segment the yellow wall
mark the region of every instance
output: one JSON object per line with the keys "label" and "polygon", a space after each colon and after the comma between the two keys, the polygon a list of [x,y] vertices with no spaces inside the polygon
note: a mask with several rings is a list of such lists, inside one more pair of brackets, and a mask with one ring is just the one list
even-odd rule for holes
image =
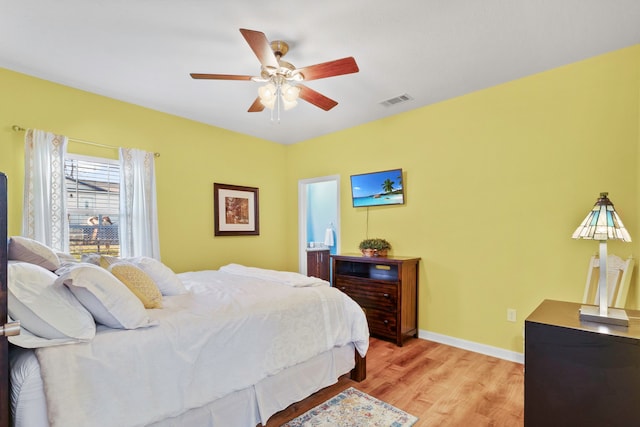
{"label": "yellow wall", "polygon": [[[623,256],[638,255],[638,144],[640,45],[512,82],[292,146],[288,151],[288,192],[293,193],[298,179],[334,174],[341,175],[341,203],[342,252],[355,252],[359,241],[366,236],[367,208],[353,208],[350,201],[349,174],[403,167],[407,199],[405,206],[368,208],[369,237],[384,237],[392,243],[394,255],[420,256],[419,327],[424,330],[521,352],[523,320],[544,298],[581,301],[589,256],[597,251],[596,242],[571,240],[571,235],[597,199],[600,191],[608,191],[632,236],[637,236],[633,244],[610,244],[610,250]],[[518,322],[506,322],[506,308],[517,309]],[[292,236],[289,246],[291,259],[296,244]],[[295,201],[290,201],[290,211],[295,211]]]}
{"label": "yellow wall", "polygon": [[[242,135],[30,77],[0,68],[0,169],[9,177],[9,235],[20,234],[21,228],[24,134],[11,131],[12,124],[46,130],[75,138],[111,145],[138,148],[162,153],[156,161],[160,239],[162,260],[177,271],[212,268],[231,262],[237,262],[273,268],[285,268],[284,252],[287,219],[285,212],[285,146]],[[213,182],[260,188],[260,236],[213,237]],[[117,158],[117,151],[70,143],[69,150],[93,155]]]}
{"label": "yellow wall", "polygon": [[[635,241],[630,244],[609,244],[612,253],[637,255],[640,227],[639,210],[640,46],[636,46],[291,146],[284,146],[219,129],[0,69],[0,169],[10,176],[9,234],[20,234],[23,162],[22,135],[10,130],[13,123],[97,142],[156,151],[163,155],[156,159],[162,259],[177,271],[213,268],[233,261],[270,268],[297,270],[297,184],[300,179],[337,174],[341,175],[341,200],[342,252],[353,252],[366,233],[367,209],[350,207],[349,175],[398,167],[404,168],[407,200],[404,206],[369,208],[369,237],[384,237],[393,244],[393,254],[421,256],[419,329],[521,352],[523,319],[545,298],[580,301],[586,276],[587,258],[597,250],[596,242],[574,241],[569,237],[602,191],[608,191]],[[260,187],[260,236],[213,238],[212,182]],[[111,155],[75,144],[70,149],[98,155]],[[506,308],[517,309],[518,322],[506,322]]]}

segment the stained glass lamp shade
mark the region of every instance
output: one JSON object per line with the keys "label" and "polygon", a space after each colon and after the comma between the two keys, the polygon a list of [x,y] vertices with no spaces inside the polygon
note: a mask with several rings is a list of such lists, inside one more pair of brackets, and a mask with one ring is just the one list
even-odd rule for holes
{"label": "stained glass lamp shade", "polygon": [[599,306],[593,306],[583,305],[580,310],[580,319],[583,320],[617,325],[628,326],[628,317],[625,311],[608,307],[607,277],[607,240],[621,240],[625,242],[630,242],[631,238],[614,208],[613,204],[607,197],[608,193],[603,191],[590,212],[573,234],[572,238],[577,239],[599,240],[599,260],[600,266],[598,286]]}

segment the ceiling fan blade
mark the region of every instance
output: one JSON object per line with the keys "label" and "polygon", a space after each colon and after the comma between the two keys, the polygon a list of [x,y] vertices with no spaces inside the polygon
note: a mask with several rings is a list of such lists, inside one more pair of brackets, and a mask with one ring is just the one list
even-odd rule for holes
{"label": "ceiling fan blade", "polygon": [[359,69],[353,57],[343,58],[302,68],[295,70],[302,73],[304,77],[304,81],[307,81],[358,72]]}
{"label": "ceiling fan blade", "polygon": [[257,97],[253,103],[248,110],[248,112],[259,112],[263,111],[265,107],[264,106],[260,101],[260,97]]}
{"label": "ceiling fan blade", "polygon": [[277,59],[264,33],[257,31],[245,29],[240,29],[240,31],[247,42],[263,66],[267,67],[278,68],[279,66]]}
{"label": "ceiling fan blade", "polygon": [[326,111],[327,111],[339,104],[335,101],[308,87],[301,84],[295,85],[300,89],[299,98],[300,98]]}
{"label": "ceiling fan blade", "polygon": [[239,75],[217,74],[190,73],[190,76],[194,79],[198,79],[231,80],[251,80],[252,76]]}

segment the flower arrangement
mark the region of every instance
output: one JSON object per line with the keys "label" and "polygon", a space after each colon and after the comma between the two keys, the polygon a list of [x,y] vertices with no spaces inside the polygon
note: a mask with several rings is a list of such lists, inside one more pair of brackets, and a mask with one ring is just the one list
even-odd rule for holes
{"label": "flower arrangement", "polygon": [[391,244],[387,240],[379,238],[372,238],[360,241],[359,248],[365,256],[386,256],[389,249],[391,249]]}

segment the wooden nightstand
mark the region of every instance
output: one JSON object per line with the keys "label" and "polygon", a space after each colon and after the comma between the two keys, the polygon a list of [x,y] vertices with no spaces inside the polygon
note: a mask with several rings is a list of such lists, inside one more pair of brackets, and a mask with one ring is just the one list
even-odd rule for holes
{"label": "wooden nightstand", "polygon": [[579,320],[579,303],[545,300],[538,307],[525,321],[525,404],[524,423],[526,427],[549,426],[639,426],[637,410],[640,399],[640,311],[626,310],[631,322],[628,327],[616,326]]}
{"label": "wooden nightstand", "polygon": [[344,292],[357,302],[365,311],[371,335],[394,341],[400,347],[408,337],[417,337],[418,332],[417,317],[418,269],[419,258],[405,257],[364,257],[360,255],[332,255],[333,277],[333,286]]}

